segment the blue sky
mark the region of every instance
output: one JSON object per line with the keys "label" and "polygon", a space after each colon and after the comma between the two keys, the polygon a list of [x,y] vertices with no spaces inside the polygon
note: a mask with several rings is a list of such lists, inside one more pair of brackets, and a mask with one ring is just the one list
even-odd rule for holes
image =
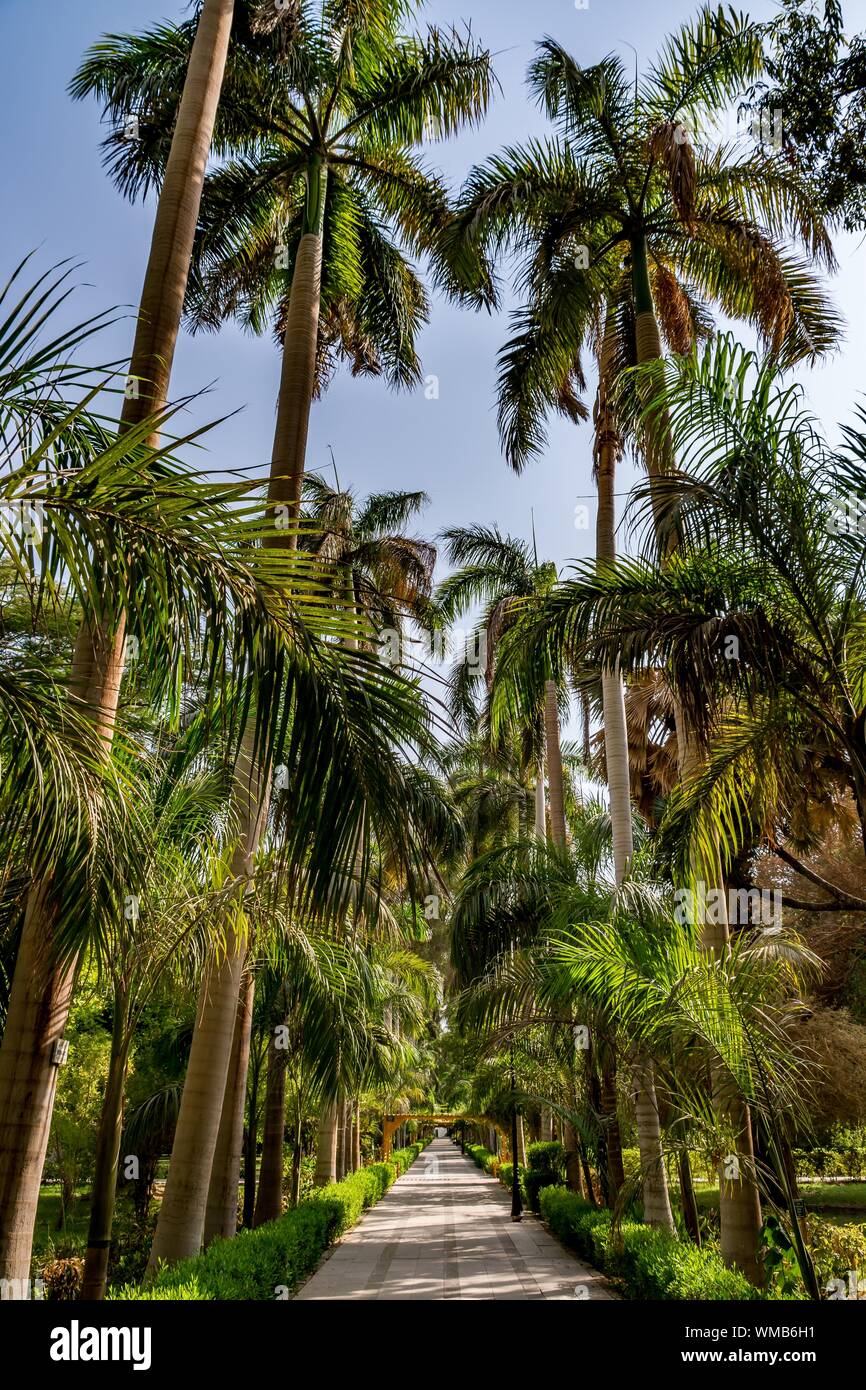
{"label": "blue sky", "polygon": [[[591,553],[595,509],[588,498],[590,529],[575,530],[574,507],[591,493],[590,427],[552,421],[547,455],[518,478],[504,464],[497,440],[494,407],[495,357],[506,336],[505,317],[470,314],[438,302],[421,342],[425,371],[439,378],[439,399],[427,399],[423,390],[399,397],[377,383],[339,376],[313,412],[308,466],[326,468],[332,447],[342,480],[358,490],[424,487],[433,497],[424,522],[425,532],[478,520],[529,538],[532,508],[540,555],[564,566],[570,558]],[[0,226],[0,269],[4,272],[37,245],[43,264],[71,256],[84,262],[78,277],[85,285],[75,299],[75,316],[137,301],[151,230],[152,206],[124,203],[100,168],[100,114],[95,103],[73,104],[64,90],[84,49],[103,32],[140,29],[157,20],[182,17],[186,6],[178,0],[81,0],[59,5],[34,4],[32,0],[0,0],[0,146],[6,214]],[[549,32],[586,63],[614,50],[631,62],[650,58],[664,35],[696,8],[685,0],[654,6],[635,0],[591,0],[579,10],[571,0],[432,0],[422,15],[434,22],[470,21],[475,34],[494,50],[502,91],[484,125],[433,151],[450,180],[458,184],[472,163],[503,145],[544,129],[544,122],[526,98],[522,80],[536,40]],[[229,326],[217,336],[183,337],[177,355],[172,392],[177,395],[212,388],[191,410],[200,422],[239,410],[206,441],[213,469],[265,466],[269,457],[278,373],[277,351],[270,337],[256,340]],[[840,271],[831,288],[848,322],[844,351],[823,367],[803,374],[813,408],[832,432],[866,389],[866,250],[850,238],[839,238]],[[128,355],[132,325],[117,324],[100,353],[101,360]],[[849,1],[845,11],[851,28],[866,25],[866,0]],[[772,8],[764,2],[750,6],[755,17],[766,17]],[[634,475],[624,464],[621,487]]]}

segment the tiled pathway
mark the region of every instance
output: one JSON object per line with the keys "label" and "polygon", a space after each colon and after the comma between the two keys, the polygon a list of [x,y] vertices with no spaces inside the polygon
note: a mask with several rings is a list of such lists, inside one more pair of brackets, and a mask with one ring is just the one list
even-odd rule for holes
{"label": "tiled pathway", "polygon": [[615,1298],[600,1274],[571,1255],[535,1219],[527,1215],[520,1224],[510,1220],[510,1196],[498,1181],[484,1174],[447,1139],[434,1140],[380,1202],[361,1219],[297,1295],[299,1300],[596,1299]]}

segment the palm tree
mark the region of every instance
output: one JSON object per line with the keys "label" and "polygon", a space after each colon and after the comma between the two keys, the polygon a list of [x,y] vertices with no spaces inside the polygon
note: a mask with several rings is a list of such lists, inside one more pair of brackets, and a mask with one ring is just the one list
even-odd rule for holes
{"label": "palm tree", "polygon": [[[759,72],[761,57],[760,33],[748,20],[704,10],[672,38],[643,81],[632,84],[617,58],[584,69],[553,40],[545,40],[529,74],[530,87],[560,132],[560,139],[506,151],[469,176],[456,229],[479,253],[515,247],[525,260],[522,281],[530,300],[516,315],[517,333],[501,354],[500,428],[510,462],[518,468],[544,444],[543,415],[551,407],[580,418],[581,348],[589,336],[600,360],[597,459],[606,497],[600,497],[599,527],[613,515],[608,502],[616,435],[609,426],[612,388],[629,364],[661,358],[660,325],[670,347],[683,352],[709,328],[705,299],[754,324],[784,363],[825,351],[835,340],[838,326],[805,262],[784,248],[793,231],[811,256],[833,265],[829,238],[805,181],[781,154],[733,160],[727,152],[692,140]],[[615,666],[605,673],[605,717],[611,737],[611,770],[624,813],[627,757],[621,692]],[[652,421],[644,418],[641,440],[651,479],[673,466],[662,405]],[[751,1201],[751,1218],[732,1212],[741,1234],[730,1242],[729,1255],[754,1275],[759,1211]],[[683,774],[696,754],[687,729],[678,730]],[[618,817],[621,861],[627,859],[626,815]],[[611,536],[600,533],[600,558],[612,552]],[[635,418],[635,402],[620,402],[622,419]]]}
{"label": "palm tree", "polygon": [[[477,639],[466,646],[473,653],[486,651],[484,676],[489,687],[493,684],[498,644],[513,621],[521,600],[544,594],[557,579],[554,565],[540,564],[526,543],[500,533],[497,527],[476,526],[450,529],[443,534],[450,564],[460,566],[440,584],[435,599],[440,621],[451,624],[478,602],[485,604]],[[565,799],[557,688],[553,680],[545,677],[529,700],[530,722],[543,722],[549,792],[551,832],[554,843],[564,849],[566,841]],[[481,677],[480,667],[473,672],[459,669],[455,678],[459,689],[465,689],[473,674]],[[536,823],[539,830],[544,826],[543,810],[540,819],[536,812]],[[536,786],[543,782],[540,770]],[[467,667],[466,654],[461,665]]]}
{"label": "palm tree", "polygon": [[[361,371],[372,360],[365,344],[386,344],[397,382],[417,377],[412,336],[423,315],[418,283],[381,224],[394,226],[404,246],[436,254],[438,237],[449,216],[443,190],[414,157],[412,148],[431,135],[441,138],[483,114],[492,84],[488,55],[468,41],[431,30],[426,39],[401,36],[402,8],[379,0],[356,6],[328,5],[316,19],[298,7],[257,6],[238,48],[230,84],[246,117],[223,132],[237,156],[212,177],[197,258],[197,282],[189,301],[195,317],[213,322],[233,312],[248,290],[266,317],[268,304],[284,299],[282,371],[268,501],[278,528],[270,544],[292,547],[300,499],[308,422],[322,343],[356,344],[351,355]],[[183,1106],[175,1144],[190,1157],[199,1156],[201,1188],[219,1128],[213,1117],[222,1104],[242,967],[241,952],[234,944],[208,980],[208,1003],[190,1063],[201,1107]],[[238,848],[234,863],[239,883],[248,880],[267,808],[266,770],[256,758],[252,733],[237,772]],[[99,75],[109,90],[148,95],[155,54],[162,48],[175,63],[182,33],[162,31],[118,45]],[[186,1192],[178,1212],[170,1179],[152,1257],[169,1259],[199,1247],[198,1203]],[[134,150],[118,167],[119,180],[133,189],[153,171],[153,153],[147,149],[137,169]],[[334,265],[341,289],[320,335],[324,260]],[[285,301],[283,269],[292,265],[291,288]],[[249,266],[264,283],[257,288],[245,278]],[[171,107],[162,91],[160,113],[164,119]],[[286,242],[289,225],[297,245]]]}
{"label": "palm tree", "polygon": [[[121,427],[133,427],[148,416],[160,416],[166,399],[204,176],[227,50],[235,0],[205,0],[201,11],[165,171],[140,306]],[[32,1223],[52,1111],[55,1072],[50,1059],[54,1038],[61,1037],[71,998],[72,972],[53,968],[34,971],[26,988],[20,979],[13,1029],[7,1031],[0,1055],[0,1100],[16,1133],[14,1167],[19,1175],[7,1186],[4,1163],[0,1159],[0,1220],[7,1235],[0,1248],[0,1276],[23,1279],[28,1274]],[[70,680],[100,738],[110,740],[122,673],[125,630],[123,615],[111,607],[80,630]],[[34,961],[52,959],[55,919],[50,882],[33,885],[21,954],[22,970]],[[33,1021],[50,1018],[50,1038]],[[27,1039],[17,1033],[18,1026],[28,1030]],[[13,1049],[20,1061],[13,1063],[8,1056]]]}
{"label": "palm tree", "polygon": [[[104,1299],[111,1240],[127,1071],[138,1025],[155,992],[172,972],[193,971],[202,954],[208,927],[217,915],[220,843],[225,840],[226,779],[214,768],[192,766],[181,744],[148,765],[142,748],[132,773],[136,810],[133,836],[116,851],[128,882],[132,865],[139,864],[133,901],[117,901],[111,884],[106,884],[106,920],[100,924],[92,955],[111,986],[112,1034],[108,1078],[98,1129],[82,1298]],[[194,761],[202,762],[196,739],[192,738]]]}

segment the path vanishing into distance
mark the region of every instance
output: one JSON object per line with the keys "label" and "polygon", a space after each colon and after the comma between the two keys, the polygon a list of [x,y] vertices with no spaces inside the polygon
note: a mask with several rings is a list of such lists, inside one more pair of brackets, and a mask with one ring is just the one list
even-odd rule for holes
{"label": "path vanishing into distance", "polygon": [[483,1173],[447,1139],[435,1139],[388,1192],[341,1241],[296,1296],[299,1300],[496,1300],[555,1299],[608,1300],[616,1297],[602,1275],[573,1256],[527,1212],[520,1224],[510,1221],[510,1195],[498,1180]]}

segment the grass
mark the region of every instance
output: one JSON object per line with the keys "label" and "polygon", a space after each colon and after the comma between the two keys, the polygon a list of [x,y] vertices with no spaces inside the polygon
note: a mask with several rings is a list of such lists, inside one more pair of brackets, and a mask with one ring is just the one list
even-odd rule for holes
{"label": "grass", "polygon": [[65,1224],[58,1229],[58,1222],[61,1212],[61,1196],[59,1187],[42,1188],[39,1196],[33,1246],[34,1254],[38,1257],[49,1254],[57,1246],[83,1245],[86,1240],[90,1213],[90,1192],[88,1187],[83,1186],[76,1189],[74,1200],[67,1208]]}
{"label": "grass", "polygon": [[[832,1220],[842,1220],[849,1216],[861,1216],[866,1221],[866,1182],[836,1183],[809,1183],[801,1184],[800,1193],[808,1210],[814,1211]],[[696,1197],[699,1210],[706,1210],[719,1207],[719,1186],[702,1185],[696,1188]]]}

